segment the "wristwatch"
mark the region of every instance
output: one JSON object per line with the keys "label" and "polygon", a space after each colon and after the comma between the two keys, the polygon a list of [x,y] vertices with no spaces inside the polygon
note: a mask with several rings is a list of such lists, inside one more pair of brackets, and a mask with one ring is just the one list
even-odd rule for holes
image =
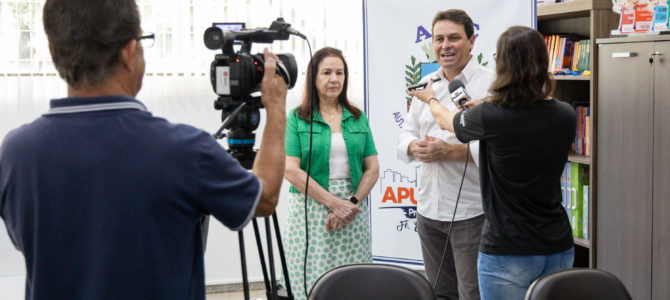
{"label": "wristwatch", "polygon": [[359,200],[353,195],[352,195],[349,200],[350,202],[354,204],[358,204]]}

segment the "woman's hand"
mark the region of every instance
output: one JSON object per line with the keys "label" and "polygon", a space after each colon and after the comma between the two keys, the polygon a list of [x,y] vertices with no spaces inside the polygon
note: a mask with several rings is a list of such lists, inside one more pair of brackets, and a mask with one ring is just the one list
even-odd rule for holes
{"label": "woman's hand", "polygon": [[345,225],[343,221],[338,218],[331,212],[329,212],[327,217],[325,227],[326,225],[326,231],[329,232],[332,230],[340,230]]}
{"label": "woman's hand", "polygon": [[[468,108],[471,108],[475,106],[480,104],[483,101],[479,100],[473,100],[475,99],[471,100],[470,100],[464,103],[464,106]],[[461,105],[457,105],[458,109],[463,110],[463,107]]]}
{"label": "woman's hand", "polygon": [[421,101],[427,103],[429,102],[431,98],[434,98],[439,101],[440,100],[435,97],[435,94],[432,88],[433,81],[428,79],[428,83],[424,89],[407,90],[407,94],[411,96],[415,97]]}
{"label": "woman's hand", "polygon": [[334,195],[332,199],[328,205],[328,207],[334,215],[334,216],[338,218],[346,224],[348,224],[354,220],[356,214],[363,212],[358,206],[348,201],[342,199],[336,198]]}

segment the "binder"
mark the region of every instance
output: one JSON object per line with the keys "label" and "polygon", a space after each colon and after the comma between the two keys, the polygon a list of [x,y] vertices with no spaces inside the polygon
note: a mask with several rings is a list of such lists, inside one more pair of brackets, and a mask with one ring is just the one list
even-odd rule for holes
{"label": "binder", "polygon": [[583,171],[584,165],[577,163],[571,163],[571,185],[570,190],[572,195],[571,202],[571,223],[574,237],[583,237],[582,229],[583,217],[582,213],[583,211]]}

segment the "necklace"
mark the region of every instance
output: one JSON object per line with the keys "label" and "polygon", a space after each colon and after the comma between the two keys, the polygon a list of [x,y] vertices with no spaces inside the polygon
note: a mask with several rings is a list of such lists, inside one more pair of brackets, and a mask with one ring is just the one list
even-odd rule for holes
{"label": "necklace", "polygon": [[324,110],[322,110],[322,112],[323,114],[328,116],[328,120],[331,122],[334,122],[335,120],[335,118],[339,112],[339,105],[332,111],[334,112],[327,112]]}

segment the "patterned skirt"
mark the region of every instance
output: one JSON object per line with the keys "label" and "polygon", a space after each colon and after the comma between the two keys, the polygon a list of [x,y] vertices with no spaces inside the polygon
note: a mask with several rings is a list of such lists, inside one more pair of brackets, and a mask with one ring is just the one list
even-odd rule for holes
{"label": "patterned skirt", "polygon": [[[309,247],[306,272],[307,276],[307,293],[309,293],[314,283],[320,276],[329,270],[342,265],[358,263],[372,263],[372,257],[370,243],[369,213],[367,201],[360,201],[358,205],[361,209],[362,213],[357,214],[354,221],[346,225],[340,230],[325,231],[325,223],[329,211],[326,206],[308,197],[308,213]],[[304,193],[290,193],[289,200],[288,217],[282,240],[284,245],[292,291],[296,300],[306,299],[303,281],[304,276],[305,242],[305,222]],[[348,179],[330,179],[329,184],[329,192],[346,202],[352,193],[352,181]],[[281,283],[286,286],[285,279],[281,278]]]}

